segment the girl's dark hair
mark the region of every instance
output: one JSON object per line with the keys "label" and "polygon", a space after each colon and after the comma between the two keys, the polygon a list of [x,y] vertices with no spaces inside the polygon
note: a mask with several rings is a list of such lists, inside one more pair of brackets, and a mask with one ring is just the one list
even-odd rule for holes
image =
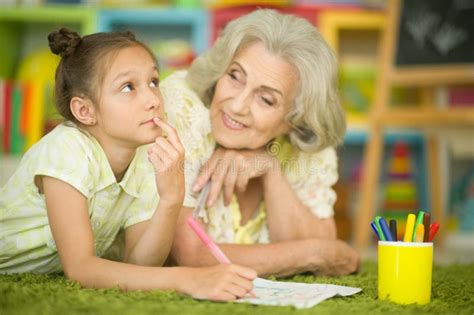
{"label": "girl's dark hair", "polygon": [[[56,70],[55,81],[55,101],[58,112],[67,120],[77,121],[72,113],[70,109],[70,102],[73,97],[77,96],[90,98],[95,104],[99,97],[101,84],[108,66],[113,61],[113,56],[109,56],[109,53],[116,52],[121,49],[133,46],[140,46],[147,50],[156,63],[156,59],[148,47],[136,39],[133,33],[129,32],[120,32],[98,33],[82,37],[77,33],[66,28],[62,28],[53,32],[48,35],[49,46],[52,52],[62,57]],[[111,58],[104,60],[106,56]]]}

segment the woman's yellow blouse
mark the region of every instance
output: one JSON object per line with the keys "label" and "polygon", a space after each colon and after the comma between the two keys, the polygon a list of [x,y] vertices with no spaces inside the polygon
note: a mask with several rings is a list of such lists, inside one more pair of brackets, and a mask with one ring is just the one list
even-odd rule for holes
{"label": "woman's yellow blouse", "polygon": [[[164,99],[169,122],[175,127],[186,150],[186,163],[185,167],[186,183],[186,195],[184,206],[193,208],[196,204],[197,195],[193,195],[191,188],[194,181],[199,173],[199,169],[211,156],[216,147],[215,141],[212,134],[209,111],[194,91],[190,89],[185,80],[187,71],[177,71],[167,78],[160,84]],[[336,193],[330,188],[338,180],[337,165],[337,158],[334,148],[328,148],[316,153],[306,153],[294,148],[286,138],[278,139],[268,150],[278,157],[288,181],[302,202],[311,209],[315,216],[322,218],[327,218],[333,216],[333,206],[336,200]],[[228,207],[224,206],[222,193],[214,206],[201,214],[202,218],[207,225],[208,232],[215,241],[223,243],[237,243],[241,244],[266,243],[270,242],[266,220],[265,206],[263,202],[253,218],[244,225],[240,225],[241,217],[239,207],[235,197]]]}

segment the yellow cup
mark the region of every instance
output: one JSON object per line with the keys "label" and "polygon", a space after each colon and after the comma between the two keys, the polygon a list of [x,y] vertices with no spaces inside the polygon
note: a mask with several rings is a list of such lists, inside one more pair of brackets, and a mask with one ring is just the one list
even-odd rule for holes
{"label": "yellow cup", "polygon": [[396,242],[378,241],[378,296],[381,300],[386,299],[401,304],[410,304],[414,303],[421,304],[426,304],[430,302],[432,281],[433,249],[433,243],[401,242]]}

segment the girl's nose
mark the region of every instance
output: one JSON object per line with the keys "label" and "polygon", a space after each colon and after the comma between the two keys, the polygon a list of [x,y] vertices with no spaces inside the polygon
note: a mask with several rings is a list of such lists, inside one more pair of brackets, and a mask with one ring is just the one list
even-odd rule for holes
{"label": "girl's nose", "polygon": [[150,90],[149,95],[146,101],[146,106],[148,110],[156,109],[160,107],[162,102],[161,94],[158,92],[157,94],[156,91],[151,91]]}

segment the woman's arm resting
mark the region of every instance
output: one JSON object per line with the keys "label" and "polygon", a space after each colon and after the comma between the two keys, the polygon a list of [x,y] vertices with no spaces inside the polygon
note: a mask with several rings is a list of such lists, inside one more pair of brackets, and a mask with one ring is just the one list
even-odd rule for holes
{"label": "woman's arm resting", "polygon": [[261,177],[264,190],[264,198],[267,211],[267,220],[271,242],[275,242],[316,238],[323,240],[336,240],[336,226],[333,218],[321,219],[316,217],[309,208],[302,203],[279,168],[274,168]]}
{"label": "woman's arm resting", "polygon": [[[310,272],[327,275],[339,275],[352,273],[358,269],[359,259],[357,252],[345,243],[339,240],[307,239],[267,244],[244,245],[228,244],[218,244],[232,262],[255,269],[260,276],[274,275],[279,276],[286,276],[304,272]],[[183,208],[178,222],[177,230],[171,254],[174,260],[180,265],[193,266],[205,266],[214,265],[218,263],[205,246],[203,246],[198,238],[186,224],[186,217],[192,214],[192,209]]]}
{"label": "woman's arm resting", "polygon": [[208,199],[208,206],[216,201],[219,194],[224,192],[224,203],[228,205],[235,190],[246,191],[249,180],[259,180],[263,186],[269,231],[272,242],[276,242],[314,238],[336,240],[336,228],[333,218],[323,219],[317,218],[308,207],[303,204],[294,191],[280,169],[280,163],[277,158],[261,150],[229,150],[218,148],[206,163],[198,177],[193,188],[200,191],[210,179],[212,183]]}

